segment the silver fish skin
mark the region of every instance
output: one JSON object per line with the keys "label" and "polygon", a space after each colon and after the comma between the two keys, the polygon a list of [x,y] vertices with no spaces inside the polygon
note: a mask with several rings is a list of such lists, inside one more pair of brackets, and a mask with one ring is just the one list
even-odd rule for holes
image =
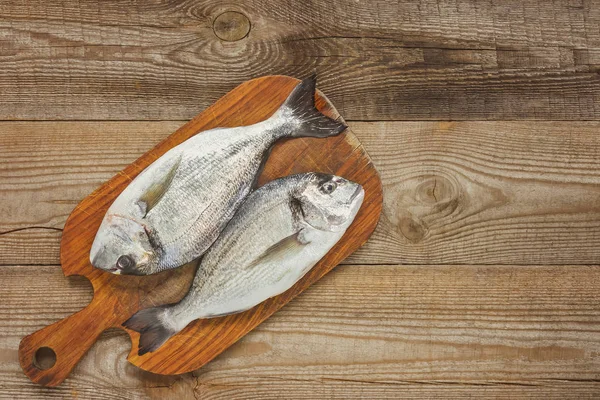
{"label": "silver fish skin", "polygon": [[181,330],[195,319],[215,317],[238,313],[250,309],[265,300],[286,291],[308,272],[339,240],[354,219],[362,203],[364,196],[363,188],[358,184],[337,176],[317,173],[305,173],[278,179],[267,184],[251,194],[237,212],[214,244],[205,254],[199,266],[193,283],[188,293],[179,303],[142,310],[125,322],[123,326],[141,333],[138,351],[140,355],[156,350],[170,337]]}
{"label": "silver fish skin", "polygon": [[253,125],[230,128],[218,128],[196,135],[170,150],[140,173],[117,198],[108,210],[97,233],[90,252],[90,261],[93,266],[117,274],[147,275],[178,267],[200,257],[215,240],[252,188],[273,145],[279,139],[291,137],[326,137],[339,134],[346,128],[345,124],[327,117],[315,109],[315,78],[309,78],[298,84],[278,111],[268,119]]}

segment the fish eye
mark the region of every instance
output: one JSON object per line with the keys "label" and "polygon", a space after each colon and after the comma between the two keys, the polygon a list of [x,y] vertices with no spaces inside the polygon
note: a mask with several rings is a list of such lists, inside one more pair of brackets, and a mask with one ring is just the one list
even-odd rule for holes
{"label": "fish eye", "polygon": [[129,269],[135,266],[135,262],[131,256],[127,255],[122,255],[117,259],[117,263],[116,264],[119,269],[124,270]]}
{"label": "fish eye", "polygon": [[323,183],[320,187],[320,191],[324,194],[331,194],[337,188],[337,184],[335,182],[331,181]]}

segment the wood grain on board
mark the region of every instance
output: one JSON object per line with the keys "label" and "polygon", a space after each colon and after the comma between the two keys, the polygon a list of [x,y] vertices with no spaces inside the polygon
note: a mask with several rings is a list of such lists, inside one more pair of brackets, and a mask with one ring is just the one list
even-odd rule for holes
{"label": "wood grain on board", "polygon": [[[383,216],[375,233],[366,245],[344,262],[354,264],[453,264],[597,264],[600,256],[600,122],[522,122],[408,122],[350,123],[351,128],[363,144],[378,168],[384,185],[384,203]],[[174,122],[0,122],[0,232],[10,232],[0,236],[0,264],[57,264],[61,230],[67,217],[75,205],[100,185],[184,123]]]}
{"label": "wood grain on board", "polygon": [[[161,304],[174,303],[184,296],[192,281],[196,264],[149,276],[132,276],[114,275],[91,266],[89,256],[93,240],[108,208],[116,198],[139,173],[169,150],[195,135],[214,128],[251,125],[267,119],[277,110],[300,81],[287,76],[270,76],[256,79],[243,83],[129,165],[80,202],[67,219],[61,238],[60,261],[65,275],[81,275],[89,279],[94,287],[94,299],[85,309],[22,339],[19,348],[19,361],[26,375],[35,382],[47,386],[56,386],[63,381],[104,330],[119,326],[138,310]],[[348,128],[343,134],[323,139],[303,137],[279,141],[274,145],[258,181],[260,185],[277,178],[298,173],[314,171],[337,174],[362,185],[365,194],[361,208],[342,238],[308,273],[286,292],[271,298],[245,312],[223,317],[194,321],[155,351],[139,356],[137,351],[139,336],[137,332],[129,331],[134,345],[127,359],[133,364],[145,370],[162,374],[181,374],[198,368],[211,360],[328,272],[363,244],[375,229],[381,212],[383,199],[380,179],[369,157]],[[49,347],[56,355],[56,363],[45,369],[35,362],[37,351]],[[340,118],[335,109],[321,93],[316,94],[316,107],[331,118]]]}
{"label": "wood grain on board", "polygon": [[218,1],[65,0],[20,2],[1,0],[0,11],[0,120],[40,120],[87,119],[134,120],[188,120],[241,82],[258,76],[280,74],[303,77],[317,71],[321,88],[347,120],[500,119],[554,119],[571,120],[600,118],[600,30],[600,9],[593,0],[528,1],[512,0],[481,1],[477,0],[452,1],[424,0],[393,2],[386,0],[360,1],[339,0],[310,2],[247,0],[225,3]]}
{"label": "wood grain on board", "polygon": [[198,398],[203,399],[284,398],[397,398],[399,393],[408,398],[467,396],[477,397],[594,398],[600,390],[600,269],[592,266],[345,266],[337,268],[203,368],[180,376],[162,376],[146,373],[123,360],[130,350],[129,337],[121,331],[106,332],[65,382],[57,388],[43,388],[30,382],[16,364],[18,343],[23,335],[69,315],[91,301],[92,291],[86,279],[77,277],[65,278],[58,266],[11,266],[0,269],[3,299],[0,315],[0,394],[17,398],[54,397],[102,399],[115,398]]}

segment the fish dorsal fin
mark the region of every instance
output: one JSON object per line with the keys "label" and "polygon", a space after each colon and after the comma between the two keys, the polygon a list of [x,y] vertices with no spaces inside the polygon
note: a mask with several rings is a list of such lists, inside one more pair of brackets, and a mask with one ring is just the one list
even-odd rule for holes
{"label": "fish dorsal fin", "polygon": [[167,191],[173,180],[181,161],[181,154],[171,163],[171,165],[163,169],[159,175],[153,177],[153,181],[141,195],[138,200],[138,204],[144,217],[159,203]]}
{"label": "fish dorsal fin", "polygon": [[309,242],[305,241],[301,230],[291,235],[272,245],[246,267],[247,270],[260,264],[281,261],[286,259],[302,250]]}

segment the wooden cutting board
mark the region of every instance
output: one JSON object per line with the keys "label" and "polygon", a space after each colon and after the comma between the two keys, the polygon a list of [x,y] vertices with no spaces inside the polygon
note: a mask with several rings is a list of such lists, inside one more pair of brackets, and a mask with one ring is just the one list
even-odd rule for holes
{"label": "wooden cutting board", "polygon": [[[26,375],[34,382],[48,386],[56,386],[62,382],[103,331],[111,327],[118,327],[139,309],[176,301],[182,298],[191,284],[196,265],[188,265],[181,268],[146,277],[115,275],[93,268],[89,262],[89,253],[94,237],[106,211],[113,201],[137,174],[167,151],[194,135],[216,127],[232,127],[253,124],[268,118],[283,102],[299,80],[284,76],[268,76],[245,82],[230,92],[115,176],[82,201],[74,210],[66,222],[61,243],[61,264],[65,275],[83,275],[92,282],[94,293],[93,300],[87,307],[77,313],[26,337],[20,342],[19,353],[20,363]],[[376,227],[382,208],[382,188],[380,179],[369,157],[350,129],[341,135],[325,139],[301,138],[283,140],[276,144],[259,179],[260,185],[273,179],[291,174],[314,171],[336,174],[362,184],[365,191],[365,199],[356,219],[339,242],[313,269],[288,291],[243,313],[212,319],[194,321],[156,351],[142,356],[137,355],[139,334],[129,330],[133,347],[127,359],[141,369],[160,374],[180,374],[200,368],[243,336],[319,279],[364,243]],[[333,118],[338,118],[339,114],[323,94],[317,92],[317,109]],[[39,361],[42,353],[54,353],[56,361],[49,369]]]}

